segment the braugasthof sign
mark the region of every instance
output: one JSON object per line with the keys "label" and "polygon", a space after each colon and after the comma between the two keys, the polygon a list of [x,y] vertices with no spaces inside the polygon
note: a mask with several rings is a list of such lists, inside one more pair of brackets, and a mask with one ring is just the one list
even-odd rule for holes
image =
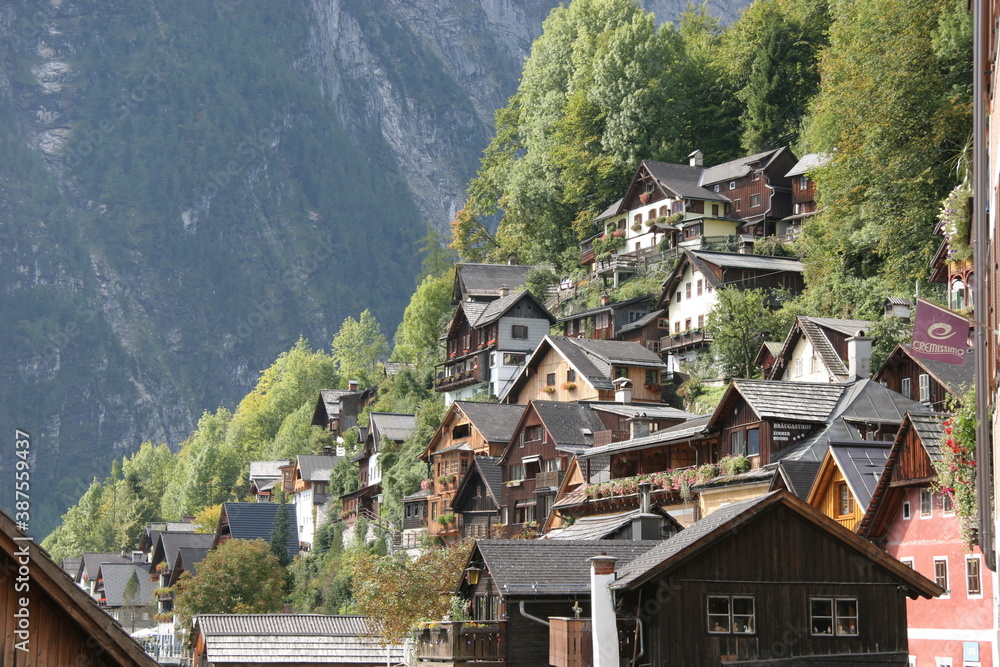
{"label": "braugasthof sign", "polygon": [[772,441],[786,443],[794,442],[808,435],[812,430],[813,426],[808,424],[781,422],[775,422],[772,426]]}
{"label": "braugasthof sign", "polygon": [[965,318],[945,308],[918,298],[911,345],[912,356],[953,364],[964,365],[968,345],[969,323]]}

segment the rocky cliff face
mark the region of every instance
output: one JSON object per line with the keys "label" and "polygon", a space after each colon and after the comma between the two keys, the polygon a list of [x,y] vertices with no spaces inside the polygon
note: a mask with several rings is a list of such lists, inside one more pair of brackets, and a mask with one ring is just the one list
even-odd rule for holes
{"label": "rocky cliff face", "polygon": [[[34,534],[43,536],[94,475],[106,475],[110,459],[134,450],[144,439],[179,444],[205,409],[234,405],[271,361],[301,335],[324,347],[344,318],[370,306],[390,335],[409,296],[419,264],[415,249],[428,224],[446,229],[490,134],[493,112],[515,90],[521,65],[555,0],[291,0],[274,4],[223,0],[192,3],[80,0],[12,1],[0,6],[0,183],[0,395],[6,424],[33,434]],[[676,14],[678,3],[656,0],[659,15]],[[13,438],[0,439],[0,456],[13,457]],[[9,477],[2,477],[0,497],[10,498]],[[719,14],[732,18],[732,6],[719,5]]]}

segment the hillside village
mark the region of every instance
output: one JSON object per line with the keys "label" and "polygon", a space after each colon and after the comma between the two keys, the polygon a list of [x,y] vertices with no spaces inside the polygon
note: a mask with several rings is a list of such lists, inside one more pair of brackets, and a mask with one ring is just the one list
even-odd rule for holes
{"label": "hillside village", "polygon": [[[979,164],[975,199],[965,182],[943,207],[919,295],[888,289],[862,319],[811,314],[798,299],[815,288],[818,268],[802,249],[807,226],[824,224],[822,174],[839,159],[833,152],[797,154],[792,144],[713,163],[694,145],[683,164],[638,158],[625,185],[590,214],[571,263],[527,263],[497,240],[489,253],[442,260],[420,281],[391,350],[370,312],[345,322],[328,354],[301,342],[277,360],[238,408],[206,413],[178,454],[148,442],[87,491],[40,548],[8,516],[0,514],[0,558],[9,573],[30,553],[33,617],[44,619],[42,664],[65,664],[71,654],[96,665],[360,665],[617,667],[651,665],[999,665],[993,514],[995,500],[989,462],[999,363],[990,339],[1000,316],[995,288],[998,268],[982,254],[994,249],[995,206],[985,209],[985,164]],[[929,359],[909,344],[921,309],[929,306],[961,319],[962,364]],[[14,660],[17,619],[7,614],[3,661]],[[975,5],[977,26],[994,25],[998,9]],[[999,139],[976,126],[979,159]],[[979,80],[977,106],[996,114]],[[462,225],[456,224],[453,247],[469,248]],[[979,44],[977,59],[998,57],[989,44]]]}

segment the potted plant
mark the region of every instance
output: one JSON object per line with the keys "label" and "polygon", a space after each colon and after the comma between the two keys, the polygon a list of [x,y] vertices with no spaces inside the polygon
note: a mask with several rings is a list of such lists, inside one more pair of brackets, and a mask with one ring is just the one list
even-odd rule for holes
{"label": "potted plant", "polygon": [[565,390],[570,391],[575,390],[576,386],[577,386],[575,382],[570,381],[566,381],[568,382],[563,383],[562,388]]}
{"label": "potted plant", "polygon": [[647,204],[651,201],[652,192],[649,191],[639,194],[639,199],[642,204]]}
{"label": "potted plant", "polygon": [[636,232],[640,232],[642,230],[642,226],[641,222],[637,221],[636,221],[632,223],[631,227],[632,231]]}
{"label": "potted plant", "polygon": [[556,387],[551,385],[547,385],[542,388],[543,393],[551,394],[556,391]]}

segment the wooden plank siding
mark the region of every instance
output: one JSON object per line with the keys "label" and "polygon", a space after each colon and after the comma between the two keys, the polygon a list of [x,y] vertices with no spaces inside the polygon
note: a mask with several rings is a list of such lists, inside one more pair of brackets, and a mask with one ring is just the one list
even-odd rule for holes
{"label": "wooden plank siding", "polygon": [[865,508],[861,507],[848,486],[847,491],[851,499],[851,504],[852,511],[846,514],[840,514],[840,484],[846,485],[846,481],[842,472],[837,466],[831,463],[826,470],[822,471],[816,487],[818,495],[814,506],[826,515],[849,530],[855,531],[864,515]]}
{"label": "wooden plank siding", "polygon": [[925,484],[927,480],[937,476],[936,470],[921,442],[918,433],[913,429],[908,429],[904,439],[903,445],[899,450],[899,454],[891,473],[890,486],[903,486],[912,483]]}
{"label": "wooden plank siding", "polygon": [[[554,349],[549,349],[538,365],[537,369],[518,393],[517,404],[525,405],[532,400],[542,400],[564,402],[614,400],[614,390],[599,390],[593,387],[581,373],[575,373],[575,389],[564,389],[563,385],[567,382],[568,372],[573,370],[569,363]],[[628,371],[628,378],[633,382],[632,397],[633,402],[661,402],[662,392],[646,389],[646,367],[626,367]],[[549,374],[554,375],[555,384],[548,384]],[[660,380],[659,369],[654,369]],[[553,391],[546,391],[545,387],[551,387]]]}
{"label": "wooden plank siding", "polygon": [[947,388],[925,370],[918,363],[908,356],[903,356],[895,363],[887,363],[879,370],[874,379],[885,383],[888,388],[902,394],[902,378],[909,378],[911,387],[908,398],[919,401],[919,375],[928,374],[929,392],[929,400],[924,403],[936,411],[945,411],[951,395]]}
{"label": "wooden plank siding", "polygon": [[[522,522],[517,522],[517,508],[519,503],[535,502],[534,519],[539,527],[544,524],[547,516],[543,496],[536,494],[536,479],[526,477],[516,486],[509,486],[507,482],[516,481],[511,478],[513,466],[524,466],[523,461],[525,457],[540,456],[542,465],[547,460],[560,459],[560,470],[567,470],[572,459],[570,454],[558,451],[550,434],[542,426],[541,420],[535,411],[531,410],[526,416],[520,428],[514,433],[509,453],[503,463],[503,505],[506,509],[506,522],[505,537],[512,537],[520,533],[525,527]],[[532,430],[541,430],[541,439],[528,439],[522,434]],[[555,493],[545,495],[550,501],[554,500]]]}
{"label": "wooden plank siding", "polygon": [[[864,653],[886,653],[885,660],[899,658],[904,665],[907,648],[905,597],[898,593],[899,580],[796,513],[777,509],[753,522],[752,530],[734,530],[698,555],[641,587],[644,605],[655,599],[658,605],[640,606],[634,592],[622,601],[626,613],[641,612],[647,631],[648,664],[660,665],[713,666],[733,660],[758,660],[826,655],[860,654],[856,660],[840,657],[837,665],[867,665],[878,659]],[[706,606],[708,595],[748,595],[754,597],[755,631],[747,635],[709,634]],[[810,619],[809,597],[857,598],[858,636],[813,635]]]}

